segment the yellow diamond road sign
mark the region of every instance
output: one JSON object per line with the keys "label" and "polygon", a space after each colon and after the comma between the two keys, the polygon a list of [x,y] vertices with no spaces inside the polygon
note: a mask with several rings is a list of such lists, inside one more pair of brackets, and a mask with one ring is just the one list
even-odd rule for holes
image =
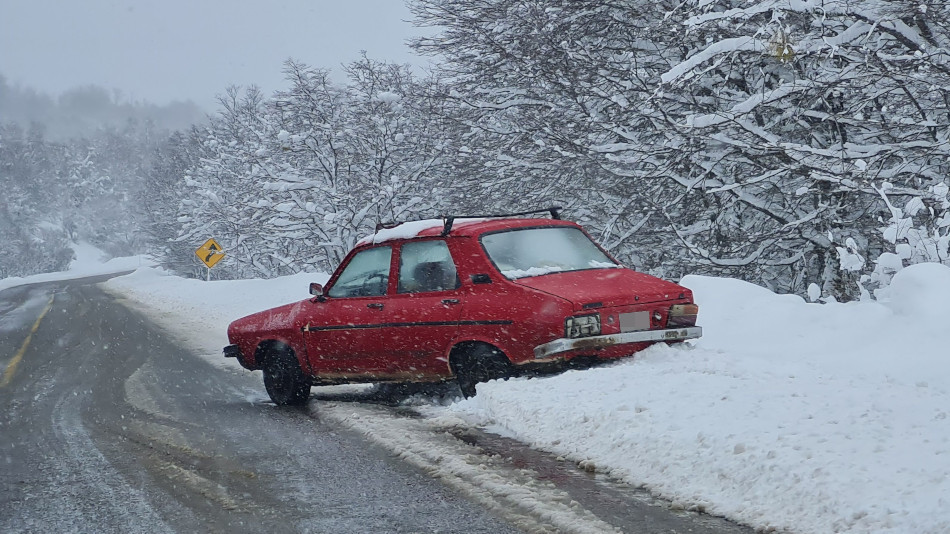
{"label": "yellow diamond road sign", "polygon": [[225,256],[225,253],[220,245],[212,238],[210,238],[194,252],[198,257],[208,268],[212,268],[217,263]]}

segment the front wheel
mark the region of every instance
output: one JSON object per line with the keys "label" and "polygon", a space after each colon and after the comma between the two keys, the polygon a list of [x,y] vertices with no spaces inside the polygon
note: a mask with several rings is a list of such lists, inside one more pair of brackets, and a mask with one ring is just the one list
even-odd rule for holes
{"label": "front wheel", "polygon": [[511,365],[506,356],[495,348],[483,345],[479,345],[470,348],[459,354],[454,361],[453,367],[459,387],[463,396],[468,399],[476,394],[476,384],[499,378],[508,378],[511,374]]}
{"label": "front wheel", "polygon": [[281,351],[270,356],[263,367],[264,383],[266,391],[273,402],[279,406],[292,405],[302,405],[308,400],[310,393],[310,382],[301,370],[298,361],[290,351]]}

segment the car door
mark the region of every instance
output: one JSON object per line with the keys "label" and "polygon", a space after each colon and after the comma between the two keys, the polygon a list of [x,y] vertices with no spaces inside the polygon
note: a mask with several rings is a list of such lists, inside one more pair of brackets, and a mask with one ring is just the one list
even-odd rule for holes
{"label": "car door", "polygon": [[448,376],[449,372],[446,356],[457,334],[462,311],[461,286],[456,265],[444,239],[405,242],[399,247],[397,276],[395,292],[389,296],[384,315],[389,322],[381,331],[393,356],[391,372],[406,379],[429,379]]}
{"label": "car door", "polygon": [[389,364],[379,356],[385,352],[386,342],[379,335],[380,326],[387,322],[384,316],[393,258],[392,247],[387,245],[364,249],[351,256],[341,268],[340,274],[331,281],[322,298],[313,302],[302,328],[309,362],[315,375],[350,377],[375,375],[385,370]]}

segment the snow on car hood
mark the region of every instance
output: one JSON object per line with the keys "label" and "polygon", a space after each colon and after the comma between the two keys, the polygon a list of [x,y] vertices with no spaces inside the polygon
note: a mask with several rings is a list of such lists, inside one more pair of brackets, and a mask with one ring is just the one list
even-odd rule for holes
{"label": "snow on car hood", "polygon": [[648,303],[680,298],[681,294],[691,295],[689,290],[677,284],[625,268],[612,268],[562,272],[556,272],[540,276],[520,278],[512,282],[567,299],[573,303],[576,309],[580,309],[584,304],[601,303],[603,307],[619,306],[634,303]]}

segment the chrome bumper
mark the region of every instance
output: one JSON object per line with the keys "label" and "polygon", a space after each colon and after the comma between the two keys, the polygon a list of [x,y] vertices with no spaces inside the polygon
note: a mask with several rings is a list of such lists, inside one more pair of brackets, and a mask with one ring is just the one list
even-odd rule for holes
{"label": "chrome bumper", "polygon": [[578,350],[597,349],[624,344],[647,342],[676,341],[699,338],[702,334],[702,327],[695,326],[690,327],[660,330],[650,330],[577,338],[560,338],[534,348],[534,356],[536,360],[548,358],[563,352]]}

